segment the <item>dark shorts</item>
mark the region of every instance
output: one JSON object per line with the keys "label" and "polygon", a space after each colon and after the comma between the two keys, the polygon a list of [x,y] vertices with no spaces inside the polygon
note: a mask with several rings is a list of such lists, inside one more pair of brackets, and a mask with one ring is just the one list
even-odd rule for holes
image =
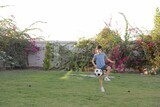
{"label": "dark shorts", "polygon": [[107,70],[107,67],[109,66],[106,65],[104,66],[101,68],[100,68],[103,72],[103,70]]}
{"label": "dark shorts", "polygon": [[108,70],[107,69],[108,66],[106,65],[101,68],[100,69],[102,70],[103,74],[101,75],[104,75],[104,70]]}

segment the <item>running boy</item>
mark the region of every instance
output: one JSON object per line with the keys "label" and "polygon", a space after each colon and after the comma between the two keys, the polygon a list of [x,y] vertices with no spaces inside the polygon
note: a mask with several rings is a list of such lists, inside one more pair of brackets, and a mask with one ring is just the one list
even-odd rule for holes
{"label": "running boy", "polygon": [[[93,64],[95,68],[101,69],[103,72],[103,70],[107,70],[106,77],[103,79],[106,81],[110,81],[110,79],[108,77],[111,71],[111,67],[107,65],[106,65],[105,61],[107,60],[112,63],[113,63],[114,65],[115,61],[110,60],[103,51],[101,46],[97,46],[96,49],[96,54],[94,54],[94,56],[92,60],[92,64]],[[99,78],[100,88],[102,92],[105,92],[102,82],[103,76],[99,76]]]}

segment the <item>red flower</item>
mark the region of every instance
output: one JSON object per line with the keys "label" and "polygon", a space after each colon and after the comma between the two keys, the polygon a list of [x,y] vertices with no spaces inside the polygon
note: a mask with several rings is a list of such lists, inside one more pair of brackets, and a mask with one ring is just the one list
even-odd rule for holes
{"label": "red flower", "polygon": [[151,42],[149,42],[148,46],[151,47],[153,47],[153,43]]}

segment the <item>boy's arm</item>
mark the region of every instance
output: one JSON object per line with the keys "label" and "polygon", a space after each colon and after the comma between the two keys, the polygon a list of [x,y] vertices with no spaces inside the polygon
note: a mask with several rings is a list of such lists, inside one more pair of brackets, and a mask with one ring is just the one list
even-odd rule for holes
{"label": "boy's arm", "polygon": [[106,56],[106,60],[107,60],[112,63],[113,63],[114,65],[115,61],[113,61],[107,57]]}
{"label": "boy's arm", "polygon": [[93,64],[96,69],[97,67],[97,66],[94,61],[95,61],[95,58],[92,59],[92,64]]}

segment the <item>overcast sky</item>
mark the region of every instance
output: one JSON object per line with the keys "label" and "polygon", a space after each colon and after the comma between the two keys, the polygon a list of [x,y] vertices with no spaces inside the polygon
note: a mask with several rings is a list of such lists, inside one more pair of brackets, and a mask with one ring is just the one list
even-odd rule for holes
{"label": "overcast sky", "polygon": [[155,12],[156,7],[160,6],[160,0],[0,0],[0,4],[3,5],[11,5],[10,7],[2,8],[0,8],[0,15],[4,17],[10,17],[8,16],[13,15],[15,16],[15,20],[19,28],[23,29],[31,24],[36,21],[41,21],[48,22],[45,24],[38,24],[36,25],[44,31],[40,32],[36,31],[31,33],[35,33],[38,36],[44,36],[46,40],[47,39],[52,40],[78,40],[78,38],[83,37],[93,37],[98,33],[104,28],[105,24],[104,22],[108,23],[111,22],[111,29],[115,29],[119,30],[122,35],[124,30],[125,22],[123,18],[118,12],[123,12],[126,16],[131,25],[141,28],[145,28],[149,30],[153,28],[153,19]]}

